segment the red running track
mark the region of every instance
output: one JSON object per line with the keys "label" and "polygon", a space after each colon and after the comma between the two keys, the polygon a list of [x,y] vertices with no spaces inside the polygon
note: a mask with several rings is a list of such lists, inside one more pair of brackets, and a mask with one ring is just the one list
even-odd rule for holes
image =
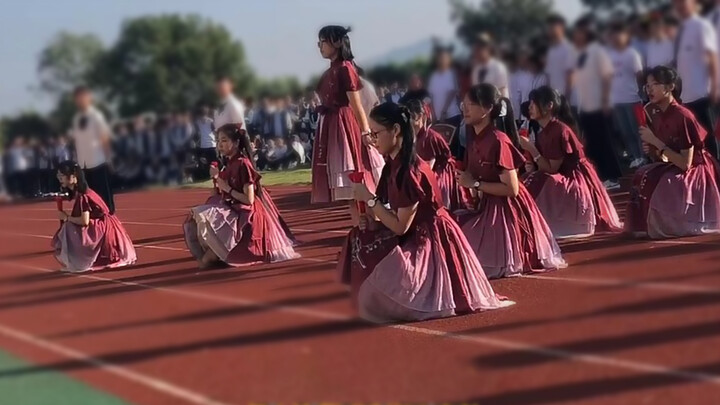
{"label": "red running track", "polygon": [[617,237],[596,237],[586,241],[562,243],[570,268],[545,275],[493,281],[496,291],[518,301],[516,306],[485,313],[405,325],[373,326],[354,318],[345,289],[335,281],[334,260],[349,223],[344,207],[310,207],[306,188],[273,189],[279,207],[300,240],[303,259],[281,264],[200,272],[184,247],[181,226],[189,207],[204,201],[207,192],[198,190],[142,192],[118,195],[119,214],[139,248],[139,263],[130,269],[81,275],[59,274],[47,244],[57,225],[53,203],[1,208],[0,212],[0,346],[34,363],[36,367],[1,371],[0,378],[31,374],[43,367],[53,368],[138,404],[243,404],[252,401],[290,402],[295,401],[471,401],[486,404],[720,404],[720,237],[712,236],[657,242],[624,240]]}

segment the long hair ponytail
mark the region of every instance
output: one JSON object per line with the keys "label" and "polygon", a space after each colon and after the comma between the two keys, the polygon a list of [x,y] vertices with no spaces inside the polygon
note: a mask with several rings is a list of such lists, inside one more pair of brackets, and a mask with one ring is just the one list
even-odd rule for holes
{"label": "long hair ponytail", "polygon": [[[370,113],[370,118],[381,125],[390,130],[396,125],[399,127],[401,138],[402,136],[401,148],[399,154],[401,165],[396,178],[396,182],[400,187],[405,176],[415,162],[417,158],[415,150],[415,133],[412,124],[412,115],[410,111],[407,107],[390,102],[386,102],[375,107]],[[390,174],[390,165],[386,163],[381,178],[381,186],[386,187],[387,185],[382,180],[387,178]]]}
{"label": "long hair ponytail", "polygon": [[76,193],[85,194],[89,188],[83,171],[79,164],[73,161],[69,160],[59,163],[58,166],[57,171],[61,174],[68,177],[75,176],[77,180],[77,184],[75,189],[62,188],[61,191],[67,193],[69,199],[73,199],[75,197]]}
{"label": "long hair ponytail", "polygon": [[[498,89],[493,85],[487,83],[483,83],[470,88],[468,95],[471,101],[482,106],[487,109],[491,109],[490,113],[491,123],[500,124],[503,130],[508,136],[516,147],[519,147],[519,136],[516,124],[514,118],[514,113],[511,102],[508,98],[502,97]],[[507,112],[503,117],[501,114],[503,109]]]}
{"label": "long hair ponytail", "polygon": [[529,96],[529,100],[545,113],[547,113],[567,125],[577,136],[581,135],[576,121],[573,115],[567,99],[556,90],[549,86],[545,85],[530,92]]}
{"label": "long hair ponytail", "polygon": [[[254,170],[257,170],[253,157],[253,152],[249,136],[248,137],[247,131],[237,124],[227,124],[218,129],[218,134],[223,133],[233,142],[238,144],[238,152],[243,156],[248,159]],[[260,182],[258,181],[256,185],[256,189],[255,191],[258,196],[262,194]]]}

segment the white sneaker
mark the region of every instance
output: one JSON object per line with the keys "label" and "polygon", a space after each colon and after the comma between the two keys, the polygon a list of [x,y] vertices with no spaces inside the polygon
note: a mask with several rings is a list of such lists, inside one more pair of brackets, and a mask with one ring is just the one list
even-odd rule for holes
{"label": "white sneaker", "polygon": [[646,162],[645,158],[636,158],[631,162],[629,167],[632,169],[637,168],[645,164]]}
{"label": "white sneaker", "polygon": [[621,187],[619,183],[617,181],[605,180],[607,181],[603,182],[604,187],[609,191],[618,189]]}

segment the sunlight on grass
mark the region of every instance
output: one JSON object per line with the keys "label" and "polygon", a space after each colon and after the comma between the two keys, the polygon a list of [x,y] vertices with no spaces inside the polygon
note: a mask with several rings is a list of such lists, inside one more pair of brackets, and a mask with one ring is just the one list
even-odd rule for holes
{"label": "sunlight on grass", "polygon": [[[295,170],[277,171],[261,172],[262,177],[261,184],[264,186],[301,185],[306,185],[311,184],[311,168],[304,168]],[[211,181],[204,182],[189,184],[182,187],[190,188],[209,188],[213,185]]]}

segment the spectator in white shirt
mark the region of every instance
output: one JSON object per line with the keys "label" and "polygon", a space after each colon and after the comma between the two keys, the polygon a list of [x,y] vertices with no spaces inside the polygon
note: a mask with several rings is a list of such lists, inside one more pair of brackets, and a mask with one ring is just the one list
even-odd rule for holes
{"label": "spectator in white shirt", "polygon": [[580,126],[586,142],[586,151],[588,156],[595,164],[599,175],[605,182],[606,189],[619,189],[618,179],[621,175],[619,163],[612,144],[611,127],[607,124],[611,119],[612,107],[610,99],[610,91],[613,74],[613,66],[604,48],[596,40],[596,34],[594,24],[591,17],[583,17],[576,22],[573,33],[574,43],[577,51],[577,55],[573,77],[573,83],[577,91]]}
{"label": "spectator in white shirt", "polygon": [[459,108],[457,76],[452,68],[452,48],[437,46],[435,50],[435,69],[430,77],[428,85],[428,90],[432,99],[433,111],[436,120],[458,127],[462,119],[462,116]]}
{"label": "spectator in white shirt", "polygon": [[244,112],[245,108],[243,103],[233,95],[233,85],[231,80],[227,77],[221,77],[217,82],[216,90],[221,102],[220,106],[215,113],[214,120],[214,124],[216,130],[227,124],[235,124],[245,129]]}
{"label": "spectator in white shirt", "polygon": [[510,96],[511,104],[515,115],[514,119],[518,122],[521,118],[521,104],[527,99],[532,88],[533,75],[529,69],[529,56],[530,50],[526,48],[521,48],[517,54],[513,54],[506,58],[511,71],[510,75],[509,86],[512,90]]}
{"label": "spectator in white shirt", "polygon": [[641,101],[639,90],[644,80],[641,58],[637,50],[629,46],[630,34],[627,26],[621,22],[616,22],[610,26],[610,45],[608,52],[613,68],[613,74],[610,97],[613,104],[613,121],[615,125],[615,132],[618,136],[617,143],[624,147],[631,159],[630,168],[635,168],[643,165],[645,161],[638,130],[638,125],[634,113],[634,109]]}
{"label": "spectator in white shirt", "polygon": [[[675,43],[674,56],[678,74],[682,81],[682,102],[693,113],[700,124],[712,135],[714,126],[714,115],[711,107],[719,101],[718,64],[718,46],[716,33],[709,21],[697,16],[697,5],[695,0],[673,0],[675,12],[681,19],[681,25]],[[713,156],[718,157],[718,149],[715,137],[711,135],[706,137],[706,147]]]}
{"label": "spectator in white shirt", "polygon": [[651,69],[657,66],[671,66],[673,59],[673,40],[668,37],[664,20],[661,15],[653,15],[649,26],[650,34],[650,38],[647,44],[647,53],[646,68]]}
{"label": "spectator in white shirt", "polygon": [[471,76],[471,84],[474,85],[485,83],[491,84],[498,89],[502,97],[509,98],[510,93],[508,72],[505,64],[494,57],[495,51],[493,42],[491,38],[488,34],[480,34],[475,42],[473,52],[473,64]]}
{"label": "spectator in white shirt", "polygon": [[88,185],[93,190],[100,196],[109,208],[110,214],[114,214],[115,210],[114,199],[110,181],[111,143],[110,129],[101,111],[94,107],[92,103],[92,94],[88,88],[81,86],[74,91],[75,104],[78,110],[73,120],[72,132],[78,165],[83,168]]}
{"label": "spectator in white shirt", "polygon": [[547,52],[545,68],[550,86],[555,89],[568,100],[573,107],[573,111],[576,112],[576,101],[572,94],[572,74],[576,60],[576,52],[574,47],[568,40],[566,36],[566,20],[559,13],[551,16],[547,19],[547,28],[550,45]]}

